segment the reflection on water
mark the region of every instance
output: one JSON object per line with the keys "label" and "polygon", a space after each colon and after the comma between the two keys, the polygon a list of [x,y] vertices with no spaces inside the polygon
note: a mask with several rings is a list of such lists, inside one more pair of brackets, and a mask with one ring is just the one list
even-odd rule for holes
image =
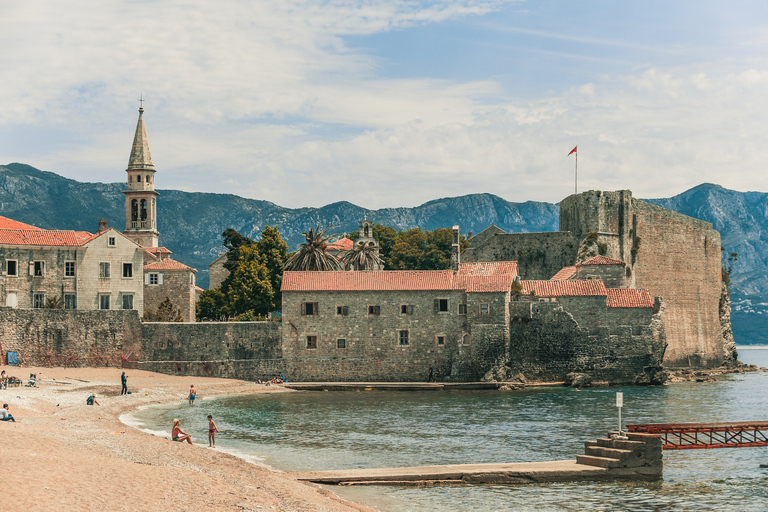
{"label": "reflection on water", "polygon": [[[566,388],[527,389],[521,392],[474,391],[388,392],[309,392],[227,398],[202,402],[199,406],[143,411],[140,419],[148,429],[169,428],[172,417],[178,417],[199,443],[206,442],[206,415],[212,413],[220,430],[216,444],[229,451],[257,457],[274,468],[291,471],[461,463],[512,462],[570,459],[583,452],[583,442],[603,435],[617,426],[616,391],[624,392],[623,423],[768,420],[768,373],[733,374],[713,383],[683,383],[659,387],[607,388],[577,391]],[[613,510],[768,510],[768,471],[758,466],[768,461],[764,447],[739,449],[697,450],[664,453],[665,481],[657,483],[588,483],[527,486],[467,486],[420,488],[373,487],[333,488],[342,496],[390,511]],[[753,355],[741,350],[739,358],[746,362]]]}

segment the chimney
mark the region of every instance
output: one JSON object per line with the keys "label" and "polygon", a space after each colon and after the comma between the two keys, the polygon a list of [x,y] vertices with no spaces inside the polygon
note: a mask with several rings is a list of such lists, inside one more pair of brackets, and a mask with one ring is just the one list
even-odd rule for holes
{"label": "chimney", "polygon": [[102,218],[99,221],[98,225],[98,229],[97,233],[100,233],[107,230],[108,228],[107,222],[106,219]]}
{"label": "chimney", "polygon": [[458,272],[460,265],[460,243],[459,226],[454,224],[453,228],[451,262],[451,270]]}

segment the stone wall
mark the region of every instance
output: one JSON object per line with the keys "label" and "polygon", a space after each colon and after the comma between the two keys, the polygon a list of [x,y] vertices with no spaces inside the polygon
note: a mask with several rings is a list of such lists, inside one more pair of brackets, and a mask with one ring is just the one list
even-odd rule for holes
{"label": "stone wall", "polygon": [[169,270],[147,270],[144,274],[162,274],[162,284],[148,284],[144,286],[144,311],[156,312],[158,306],[168,297],[176,309],[178,308],[182,317],[185,322],[195,322],[195,304],[196,294],[194,290],[194,272],[190,270]]}
{"label": "stone wall", "polygon": [[213,262],[209,264],[209,281],[208,290],[219,288],[229,275],[229,271],[224,266],[224,264],[227,260],[226,252],[216,258]]}
{"label": "stone wall", "polygon": [[563,267],[573,265],[578,248],[579,240],[571,233],[561,231],[546,233],[512,233],[496,234],[489,238],[482,244],[468,248],[461,256],[463,262],[498,261],[517,261],[519,274],[523,279],[530,280],[549,279]]}

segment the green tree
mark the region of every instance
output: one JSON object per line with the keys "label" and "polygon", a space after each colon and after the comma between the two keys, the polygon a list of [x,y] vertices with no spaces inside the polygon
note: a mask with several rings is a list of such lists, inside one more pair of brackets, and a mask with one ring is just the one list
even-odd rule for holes
{"label": "green tree", "polygon": [[180,309],[175,308],[169,297],[166,297],[157,307],[156,311],[146,311],[143,317],[143,321],[150,322],[184,322]]}
{"label": "green tree", "polygon": [[276,309],[279,309],[281,304],[281,294],[280,290],[281,286],[284,267],[288,257],[288,245],[281,237],[277,228],[266,226],[261,234],[261,238],[257,241],[255,245],[260,254],[264,256],[265,260],[265,264],[269,273],[269,279],[273,290]]}
{"label": "green tree", "polygon": [[197,321],[222,321],[226,320],[228,316],[227,311],[227,298],[221,289],[216,289],[206,290],[201,293],[199,299],[196,304],[196,317]]}
{"label": "green tree", "polygon": [[305,241],[300,245],[299,249],[290,255],[285,264],[285,270],[294,271],[328,271],[343,270],[343,264],[334,256],[326,252],[326,248],[330,239],[339,235],[335,234],[331,235],[326,235],[327,231],[334,226],[332,225],[325,229],[321,230],[320,223],[314,231],[311,227],[307,232],[301,234],[305,236]]}
{"label": "green tree", "polygon": [[[397,241],[398,231],[394,228],[382,225],[377,223],[373,225],[372,236],[379,244],[379,254],[388,269],[391,268],[387,263],[393,247]],[[359,231],[354,231],[349,234],[349,238],[356,241],[359,237]]]}
{"label": "green tree", "polygon": [[414,270],[421,269],[423,261],[427,238],[423,231],[419,227],[398,233],[396,241],[391,250],[387,263],[387,268],[393,270]]}
{"label": "green tree", "polygon": [[236,269],[232,274],[232,278],[228,293],[228,307],[230,316],[238,316],[248,312],[256,315],[263,316],[280,307],[275,302],[275,294],[270,281],[270,274],[266,263],[268,258],[260,253],[255,244],[250,246],[243,246],[239,248],[239,256]]}
{"label": "green tree", "polygon": [[371,242],[366,243],[361,241],[355,244],[354,248],[343,252],[341,258],[346,270],[376,270],[383,267],[383,262],[374,244]]}

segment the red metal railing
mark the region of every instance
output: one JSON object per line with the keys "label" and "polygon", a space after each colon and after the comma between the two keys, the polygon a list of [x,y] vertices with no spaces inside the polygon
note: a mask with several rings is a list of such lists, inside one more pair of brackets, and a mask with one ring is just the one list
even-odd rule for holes
{"label": "red metal railing", "polygon": [[627,425],[628,432],[656,434],[661,435],[663,442],[663,449],[671,450],[690,449],[728,448],[768,446],[768,422],[701,423]]}

